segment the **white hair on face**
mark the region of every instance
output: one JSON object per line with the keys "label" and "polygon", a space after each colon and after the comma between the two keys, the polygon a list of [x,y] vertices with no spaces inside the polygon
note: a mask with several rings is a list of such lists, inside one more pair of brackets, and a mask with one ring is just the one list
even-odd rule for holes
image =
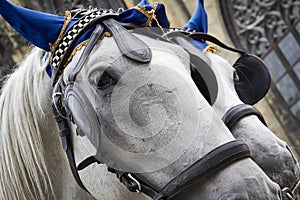
{"label": "white hair on face", "polygon": [[48,97],[49,90],[46,89],[45,79],[46,79],[45,69],[42,65],[41,59],[43,51],[35,47],[27,56],[25,60],[20,65],[18,69],[8,77],[2,89],[2,93],[0,99],[0,114],[1,112],[0,124],[0,198],[9,200],[18,199],[40,199],[54,199],[54,194],[46,165],[44,150],[40,132],[43,125],[41,122],[45,119],[45,112],[43,108],[43,98]]}

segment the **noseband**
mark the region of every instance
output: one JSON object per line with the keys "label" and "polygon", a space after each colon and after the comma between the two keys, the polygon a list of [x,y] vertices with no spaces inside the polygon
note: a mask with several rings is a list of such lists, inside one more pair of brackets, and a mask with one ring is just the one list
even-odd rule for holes
{"label": "noseband", "polygon": [[[55,50],[51,61],[53,72],[53,98],[52,102],[54,115],[58,126],[63,148],[67,155],[71,170],[79,186],[83,189],[88,192],[81,180],[78,171],[86,167],[95,162],[100,163],[93,155],[86,159],[76,167],[72,141],[72,133],[69,122],[72,122],[79,126],[81,125],[76,123],[76,119],[81,116],[76,116],[68,105],[68,94],[74,91],[77,74],[79,73],[100,36],[105,30],[109,30],[112,34],[115,41],[120,51],[128,58],[137,62],[143,63],[147,63],[151,61],[151,49],[141,40],[126,30],[121,24],[114,20],[117,13],[110,10],[102,10],[92,12],[82,16],[64,35],[58,44]],[[234,140],[218,147],[207,154],[168,183],[160,190],[145,181],[136,174],[128,172],[119,171],[115,169],[109,168],[109,171],[115,173],[121,182],[132,192],[142,192],[149,196],[155,200],[166,199],[170,199],[189,187],[194,182],[207,176],[212,173],[216,173],[225,167],[242,159],[250,157],[250,152],[248,146],[243,142],[238,140]],[[96,26],[77,64],[69,76],[67,85],[63,82],[62,77],[63,70],[74,46],[80,37],[88,30]]]}

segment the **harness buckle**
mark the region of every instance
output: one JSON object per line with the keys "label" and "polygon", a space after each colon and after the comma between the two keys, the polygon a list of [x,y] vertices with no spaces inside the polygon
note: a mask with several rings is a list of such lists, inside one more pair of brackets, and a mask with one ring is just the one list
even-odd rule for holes
{"label": "harness buckle", "polygon": [[137,188],[134,190],[138,193],[141,193],[142,190],[141,185],[138,180],[133,177],[131,173],[128,173],[127,176],[129,179],[128,179],[131,183],[132,185],[136,185]]}

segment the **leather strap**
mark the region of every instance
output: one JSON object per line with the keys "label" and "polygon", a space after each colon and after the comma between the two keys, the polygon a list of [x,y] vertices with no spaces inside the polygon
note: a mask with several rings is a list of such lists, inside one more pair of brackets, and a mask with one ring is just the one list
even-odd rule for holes
{"label": "leather strap", "polygon": [[91,156],[89,157],[84,160],[77,166],[76,170],[79,171],[84,169],[90,165],[94,163],[101,164],[101,162],[97,160],[95,156]]}
{"label": "leather strap", "polygon": [[103,25],[99,24],[97,24],[95,29],[92,34],[86,47],[81,55],[81,56],[72,73],[70,73],[68,78],[70,82],[74,82],[78,73],[79,73],[86,61],[88,57],[98,40],[102,33],[104,29]]}
{"label": "leather strap", "polygon": [[[73,175],[78,185],[84,190],[89,193],[89,192],[85,187],[81,180],[77,170],[76,169],[76,165],[75,158],[73,150],[72,138],[72,134],[71,130],[69,126],[68,120],[66,117],[67,113],[62,105],[62,96],[58,95],[53,95],[52,104],[53,111],[54,113],[54,117],[58,125],[59,130],[59,134],[61,138],[62,146],[67,156],[68,161]],[[61,86],[57,83],[54,89],[54,94],[60,94],[61,92]]]}
{"label": "leather strap", "polygon": [[127,172],[123,172],[112,169],[110,171],[117,174],[117,176],[122,183],[131,191],[136,192],[142,192],[155,200],[168,200],[174,197],[178,194],[186,189],[197,180],[202,179],[207,176],[213,173],[216,173],[221,170],[225,167],[229,165],[242,159],[250,157],[250,151],[247,145],[243,141],[239,140],[235,140],[224,144],[218,147],[210,152],[172,180],[160,191],[158,191],[148,184],[147,184],[138,178],[138,174],[132,174]]}
{"label": "leather strap", "polygon": [[[86,16],[84,16],[71,26],[67,32],[66,31],[64,35],[58,44],[55,50],[54,49],[54,54],[52,57],[51,64],[54,71],[52,81],[54,86],[56,82],[57,82],[59,77],[62,73],[66,63],[72,52],[75,45],[82,35],[91,28],[105,19],[110,18],[116,17],[117,14],[113,13],[110,11],[104,11],[100,10],[102,11],[97,11],[93,12]],[[94,17],[88,17],[92,15]]]}
{"label": "leather strap", "polygon": [[[85,187],[82,182],[78,173],[78,170],[84,169],[87,166],[91,164],[91,157],[84,161],[85,162],[80,163],[78,167],[76,167],[76,164],[73,150],[72,139],[72,132],[69,126],[68,119],[66,118],[67,114],[66,110],[63,106],[61,96],[57,96],[53,95],[53,103],[52,101],[54,116],[59,128],[59,134],[61,138],[63,148],[66,153],[72,173],[76,181],[81,188],[88,192],[89,192]],[[97,24],[95,29],[92,34],[87,45],[82,54],[76,66],[73,71],[69,76],[69,81],[71,82],[75,80],[77,74],[81,69],[89,55],[91,51],[95,45],[104,29],[104,28],[101,24]],[[62,90],[61,84],[63,83],[60,78],[54,89],[54,94],[60,94]]]}
{"label": "leather strap", "polygon": [[213,36],[208,34],[199,32],[195,32],[187,36],[188,37],[195,40],[204,41],[202,42],[208,41],[213,43],[221,47],[230,51],[232,51],[238,53],[242,55],[246,54],[245,51],[231,47],[228,46]]}
{"label": "leather strap", "polygon": [[223,117],[222,119],[226,126],[231,130],[236,123],[244,117],[252,115],[256,115],[262,123],[266,126],[268,126],[267,125],[261,113],[254,107],[250,105],[244,104],[239,104],[241,105],[237,105],[229,109]]}
{"label": "leather strap", "polygon": [[152,57],[152,53],[150,47],[141,40],[128,31],[121,25],[116,21],[113,19],[107,19],[102,22],[111,32],[115,41],[119,48],[122,54],[129,58],[138,62],[145,63],[150,62]]}

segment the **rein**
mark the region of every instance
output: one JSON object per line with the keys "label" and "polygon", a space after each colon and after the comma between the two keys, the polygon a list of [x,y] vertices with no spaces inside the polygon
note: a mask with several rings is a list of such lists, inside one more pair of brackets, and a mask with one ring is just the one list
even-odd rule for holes
{"label": "rein", "polygon": [[[151,61],[151,49],[145,43],[129,32],[119,23],[113,19],[117,16],[114,12],[102,10],[102,12],[96,11],[88,14],[84,16],[67,31],[59,42],[55,50],[51,61],[52,67],[54,71],[53,76],[53,87],[54,85],[52,104],[54,115],[59,128],[59,134],[61,138],[63,148],[66,153],[72,173],[79,186],[84,190],[89,192],[81,181],[78,171],[83,169],[91,164],[95,162],[100,163],[94,156],[87,158],[76,167],[72,141],[72,132],[69,123],[71,122],[75,123],[72,115],[72,111],[68,106],[65,96],[68,91],[72,91],[75,86],[76,77],[82,68],[88,56],[102,33],[107,29],[111,32],[116,43],[124,56],[137,62],[146,63]],[[155,188],[141,179],[138,174],[134,174],[129,172],[124,172],[109,168],[109,171],[115,173],[121,182],[132,192],[142,192],[149,196],[155,200],[166,199],[170,199],[190,186],[194,182],[207,176],[212,173],[216,173],[225,167],[242,159],[250,157],[250,151],[247,145],[243,141],[235,140],[224,144],[216,148],[204,156],[183,172],[172,180],[159,191]],[[66,86],[62,79],[62,73],[72,49],[80,37],[93,26],[96,26],[76,66],[68,77],[69,82]]]}

